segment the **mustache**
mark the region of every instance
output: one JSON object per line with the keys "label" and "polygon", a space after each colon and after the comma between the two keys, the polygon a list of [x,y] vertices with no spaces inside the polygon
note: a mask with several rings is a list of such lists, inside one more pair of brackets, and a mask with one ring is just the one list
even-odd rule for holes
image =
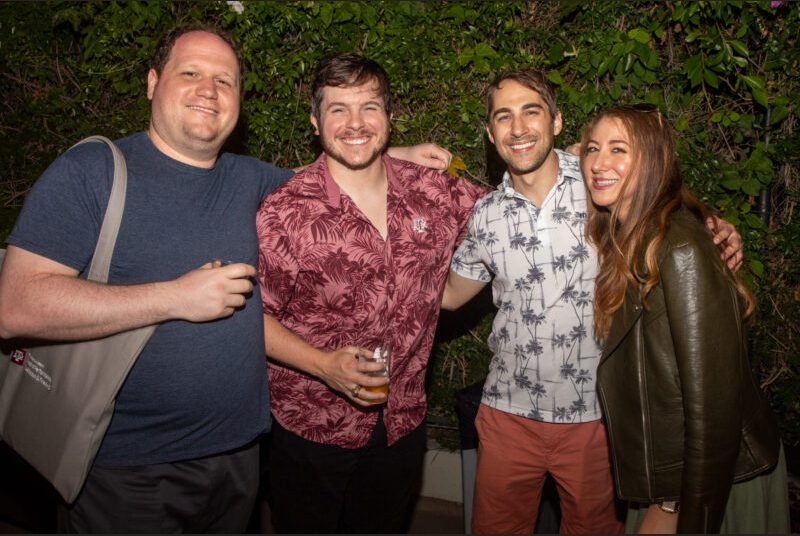
{"label": "mustache", "polygon": [[355,137],[374,134],[373,130],[363,127],[356,129],[350,128],[346,128],[342,135],[346,136],[353,136]]}

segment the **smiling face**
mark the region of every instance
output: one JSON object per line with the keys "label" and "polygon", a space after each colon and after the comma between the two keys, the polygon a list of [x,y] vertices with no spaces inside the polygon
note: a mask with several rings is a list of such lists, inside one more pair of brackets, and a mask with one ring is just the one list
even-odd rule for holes
{"label": "smiling face", "polygon": [[239,113],[240,88],[238,61],[230,46],[217,36],[207,32],[197,31],[184,34],[176,40],[168,59],[160,74],[151,69],[148,75],[148,97],[151,101],[151,120],[148,134],[156,147],[169,156],[187,164],[202,167],[209,167],[213,165],[222,146],[236,125]]}
{"label": "smiling face", "polygon": [[[595,204],[613,210],[617,204],[621,203],[619,210],[619,219],[624,220],[630,207],[636,184],[635,175],[632,171],[633,165],[633,153],[630,137],[619,119],[607,116],[599,120],[593,127],[589,133],[581,163],[582,172]],[[626,186],[629,179],[635,181]]]}
{"label": "smiling face", "polygon": [[489,115],[489,122],[486,128],[490,141],[494,144],[499,155],[505,161],[512,176],[518,176],[535,173],[541,168],[553,150],[555,135],[561,132],[562,122],[560,112],[552,117],[547,105],[539,93],[511,79],[502,82],[492,95],[492,108]]}
{"label": "smiling face", "polygon": [[358,86],[325,86],[319,109],[319,120],[312,114],[310,118],[327,156],[339,164],[351,170],[360,170],[365,169],[377,162],[388,144],[390,131],[390,117],[385,111],[383,98],[380,94],[376,80],[371,80]]}

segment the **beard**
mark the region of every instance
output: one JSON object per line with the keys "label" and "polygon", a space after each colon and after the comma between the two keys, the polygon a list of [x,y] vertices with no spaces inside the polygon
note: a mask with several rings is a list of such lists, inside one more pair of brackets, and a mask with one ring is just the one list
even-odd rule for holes
{"label": "beard", "polygon": [[[377,135],[377,140],[371,153],[363,160],[360,159],[356,160],[347,157],[345,153],[341,151],[334,141],[324,136],[319,137],[321,144],[326,155],[330,157],[348,169],[357,170],[366,169],[378,159],[379,159],[388,146],[390,133],[388,128],[384,133]],[[361,131],[354,133],[348,133],[348,135],[358,135]]]}
{"label": "beard", "polygon": [[554,146],[554,141],[551,137],[548,144],[542,137],[534,140],[536,144],[534,153],[522,158],[516,158],[509,148],[508,151],[498,152],[500,156],[505,162],[510,170],[515,174],[520,175],[531,173],[538,170],[546,161]]}

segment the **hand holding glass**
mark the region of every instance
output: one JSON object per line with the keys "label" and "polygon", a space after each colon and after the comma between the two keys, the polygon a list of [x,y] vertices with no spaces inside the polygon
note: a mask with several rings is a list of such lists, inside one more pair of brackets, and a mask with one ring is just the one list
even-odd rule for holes
{"label": "hand holding glass", "polygon": [[[366,375],[374,377],[384,377],[389,378],[390,364],[390,346],[384,343],[375,347],[371,356],[367,357],[360,355],[358,359],[383,364],[384,368],[380,370],[365,372]],[[386,398],[375,403],[383,403],[388,399],[389,387],[388,381],[386,384],[378,386],[364,386],[362,390],[374,393],[382,393]]]}

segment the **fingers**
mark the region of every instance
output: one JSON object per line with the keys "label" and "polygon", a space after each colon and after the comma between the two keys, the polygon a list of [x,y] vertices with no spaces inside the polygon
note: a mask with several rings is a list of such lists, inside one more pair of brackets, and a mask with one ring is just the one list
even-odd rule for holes
{"label": "fingers", "polygon": [[443,170],[447,170],[451,163],[453,158],[453,154],[448,150],[438,146],[436,146],[440,153],[438,159],[442,161],[442,165],[439,169]]}
{"label": "fingers", "polygon": [[713,237],[713,242],[717,245],[721,244],[727,241],[732,238],[732,233],[730,229],[726,227],[718,227]]}
{"label": "fingers", "polygon": [[730,245],[721,255],[723,260],[727,265],[730,270],[735,273],[739,271],[743,265],[744,257],[743,253],[741,249],[735,249]]}
{"label": "fingers", "polygon": [[426,143],[421,146],[422,153],[431,168],[443,171],[447,170],[449,167],[453,158],[453,154],[445,148],[433,143]]}
{"label": "fingers", "polygon": [[353,403],[363,407],[367,407],[386,402],[387,394],[380,392],[374,392],[369,390],[364,386],[357,384],[350,389],[347,389],[345,393],[347,397]]}
{"label": "fingers", "polygon": [[386,376],[372,375],[369,374],[384,371],[384,365],[367,359],[372,357],[373,352],[367,349],[353,346],[349,346],[330,353],[330,361],[323,378],[326,384],[334,390],[339,392],[353,403],[363,407],[386,402],[386,393],[379,388],[388,384],[389,380]]}
{"label": "fingers", "polygon": [[256,270],[254,266],[243,263],[233,263],[226,261],[215,260],[212,264],[215,264],[214,268],[218,268],[231,279],[253,277],[256,275]]}
{"label": "fingers", "polygon": [[232,315],[236,309],[244,306],[247,298],[252,294],[254,287],[255,267],[242,263],[232,263],[225,266],[225,261],[213,260],[166,284],[170,290],[167,294],[165,306],[169,317],[196,322],[207,321]]}

